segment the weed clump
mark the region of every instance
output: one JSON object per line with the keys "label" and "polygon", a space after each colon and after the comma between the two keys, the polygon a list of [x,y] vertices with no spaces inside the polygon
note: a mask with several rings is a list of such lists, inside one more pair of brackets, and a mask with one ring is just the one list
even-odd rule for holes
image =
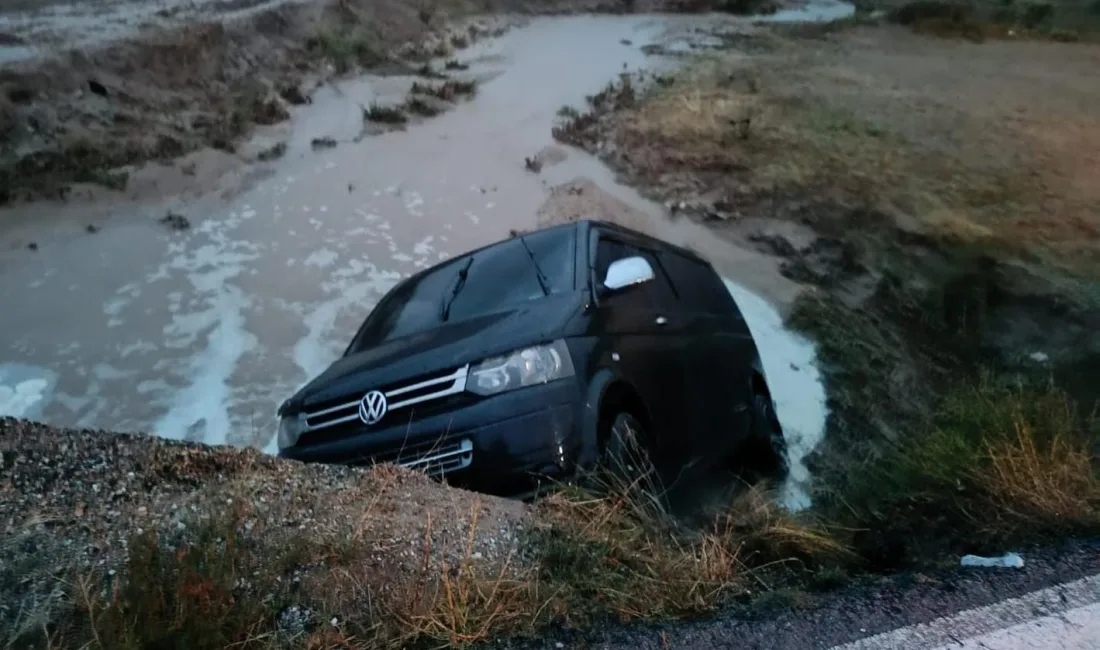
{"label": "weed clump", "polygon": [[309,38],[306,43],[307,49],[316,56],[326,59],[331,63],[338,74],[349,73],[356,65],[366,68],[385,62],[385,55],[368,33],[360,28],[355,30],[340,30],[322,31]]}
{"label": "weed clump", "polygon": [[78,620],[83,620],[92,648],[138,650],[154,648],[212,650],[228,647],[256,648],[265,647],[261,633],[268,625],[283,594],[276,594],[268,603],[259,595],[251,593],[251,582],[264,568],[259,560],[264,556],[238,535],[234,520],[203,525],[190,541],[172,545],[152,531],[131,538],[125,571],[111,583],[104,585],[87,578],[78,581],[75,602]]}
{"label": "weed clump", "polygon": [[396,125],[405,124],[408,120],[407,115],[398,107],[383,106],[377,103],[373,103],[363,111],[364,119],[373,122]]}
{"label": "weed clump", "polygon": [[441,84],[434,85],[414,82],[410,90],[410,95],[422,95],[434,97],[443,101],[452,102],[463,96],[467,97],[475,95],[478,87],[476,81],[470,80],[449,80]]}
{"label": "weed clump", "polygon": [[988,378],[976,387],[951,390],[943,399],[932,421],[921,435],[910,436],[871,458],[827,499],[844,524],[863,531],[863,550],[880,549],[883,538],[891,538],[890,544],[903,544],[890,564],[906,563],[911,557],[971,552],[1000,552],[1007,545],[1058,538],[1065,535],[1093,535],[1100,531],[1100,474],[1094,464],[1093,447],[1100,438],[1100,427],[1094,422],[1082,419],[1066,394],[1050,386],[997,384]]}
{"label": "weed clump", "polygon": [[567,487],[545,499],[539,506],[543,525],[533,532],[531,542],[538,562],[540,582],[556,596],[554,606],[561,616],[573,622],[610,616],[623,620],[684,616],[710,611],[744,592],[756,568],[775,563],[794,563],[809,566],[847,561],[849,552],[827,532],[780,509],[764,485],[738,491],[713,511],[702,515],[709,525],[697,528],[672,510],[654,468],[637,450],[629,455],[630,473],[604,472],[590,480],[591,488]]}
{"label": "weed clump", "polygon": [[413,114],[425,117],[431,117],[439,114],[442,111],[438,105],[428,101],[422,97],[411,95],[404,105],[407,111]]}

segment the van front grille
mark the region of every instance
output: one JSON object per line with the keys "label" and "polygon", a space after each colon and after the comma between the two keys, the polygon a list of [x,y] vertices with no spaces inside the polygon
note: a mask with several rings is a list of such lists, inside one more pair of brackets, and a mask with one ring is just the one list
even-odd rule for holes
{"label": "van front grille", "polygon": [[473,445],[470,439],[464,438],[459,440],[443,442],[435,441],[407,446],[373,455],[363,464],[374,464],[389,463],[424,472],[431,476],[439,476],[466,468],[472,464],[473,454]]}
{"label": "van front grille", "polygon": [[[368,426],[380,428],[386,426],[386,421],[396,411],[461,393],[465,390],[466,380],[469,369],[468,364],[456,369],[422,378],[415,382],[382,388],[388,406],[383,420]],[[304,434],[354,422],[367,426],[360,420],[359,409],[363,395],[356,395],[340,400],[334,405],[306,413]],[[303,438],[313,439],[319,442],[328,436],[313,436],[303,435]]]}

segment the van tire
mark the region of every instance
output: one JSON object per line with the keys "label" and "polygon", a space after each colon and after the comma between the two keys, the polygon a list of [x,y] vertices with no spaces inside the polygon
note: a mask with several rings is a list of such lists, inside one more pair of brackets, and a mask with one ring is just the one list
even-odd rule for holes
{"label": "van tire", "polygon": [[649,458],[645,443],[645,432],[639,420],[628,412],[620,412],[612,419],[606,435],[606,441],[601,458],[601,467],[615,476],[634,478],[638,476],[640,472],[648,470]]}
{"label": "van tire", "polygon": [[749,436],[738,454],[741,466],[752,473],[754,479],[782,480],[787,476],[789,469],[786,441],[780,424],[774,410],[771,399],[765,393],[758,393],[753,396]]}

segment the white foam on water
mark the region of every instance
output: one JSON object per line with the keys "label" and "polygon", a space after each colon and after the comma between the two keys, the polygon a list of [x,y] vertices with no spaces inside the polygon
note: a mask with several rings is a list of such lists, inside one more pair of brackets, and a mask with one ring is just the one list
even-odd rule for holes
{"label": "white foam on water", "polygon": [[732,281],[724,278],[725,286],[737,303],[755,340],[777,413],[787,441],[791,473],[780,489],[780,499],[784,506],[793,511],[805,509],[811,505],[809,472],[804,460],[823,439],[828,412],[824,384],[818,367],[815,346],[808,339],[785,328],[782,317],[778,311],[764,299]]}
{"label": "white foam on water", "polygon": [[57,375],[53,372],[44,368],[17,363],[0,364],[0,417],[34,418],[39,416],[42,408],[48,403]]}
{"label": "white foam on water", "polygon": [[44,392],[48,386],[48,382],[43,379],[32,379],[17,383],[13,386],[0,385],[0,416],[14,417],[18,418],[25,417],[32,407],[42,401]]}
{"label": "white foam on water", "polygon": [[239,360],[257,347],[257,338],[245,329],[244,309],[248,307],[248,301],[239,290],[233,287],[227,287],[215,300],[209,315],[215,326],[207,338],[205,347],[189,364],[190,384],[174,395],[172,408],[157,423],[154,430],[158,436],[178,440],[198,434],[202,441],[210,445],[227,444],[232,427],[229,408],[233,400],[232,378]]}
{"label": "white foam on water", "polygon": [[241,359],[258,348],[258,339],[246,329],[246,316],[253,302],[240,288],[228,283],[246,272],[246,265],[259,257],[259,248],[253,243],[231,239],[227,233],[240,224],[240,218],[232,212],[226,219],[206,219],[196,231],[195,237],[208,237],[208,243],[189,249],[185,248],[150,276],[148,281],[184,276],[194,290],[186,313],[173,312],[172,322],[164,328],[164,347],[180,349],[199,348],[181,367],[170,370],[184,380],[184,388],[159,396],[168,403],[167,411],[154,425],[153,430],[158,436],[171,439],[192,439],[214,445],[227,444],[234,427],[230,412],[234,402],[233,376]]}

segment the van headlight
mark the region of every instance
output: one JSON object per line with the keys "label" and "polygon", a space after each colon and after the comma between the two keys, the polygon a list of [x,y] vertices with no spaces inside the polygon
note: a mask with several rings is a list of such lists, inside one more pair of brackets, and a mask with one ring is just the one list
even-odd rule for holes
{"label": "van headlight", "polygon": [[466,390],[479,395],[490,395],[573,376],[574,369],[565,341],[559,340],[549,344],[524,348],[502,356],[486,359],[472,368],[467,377]]}
{"label": "van headlight", "polygon": [[296,445],[300,435],[305,427],[304,416],[300,414],[298,415],[282,416],[279,420],[277,439],[278,449],[283,450]]}

